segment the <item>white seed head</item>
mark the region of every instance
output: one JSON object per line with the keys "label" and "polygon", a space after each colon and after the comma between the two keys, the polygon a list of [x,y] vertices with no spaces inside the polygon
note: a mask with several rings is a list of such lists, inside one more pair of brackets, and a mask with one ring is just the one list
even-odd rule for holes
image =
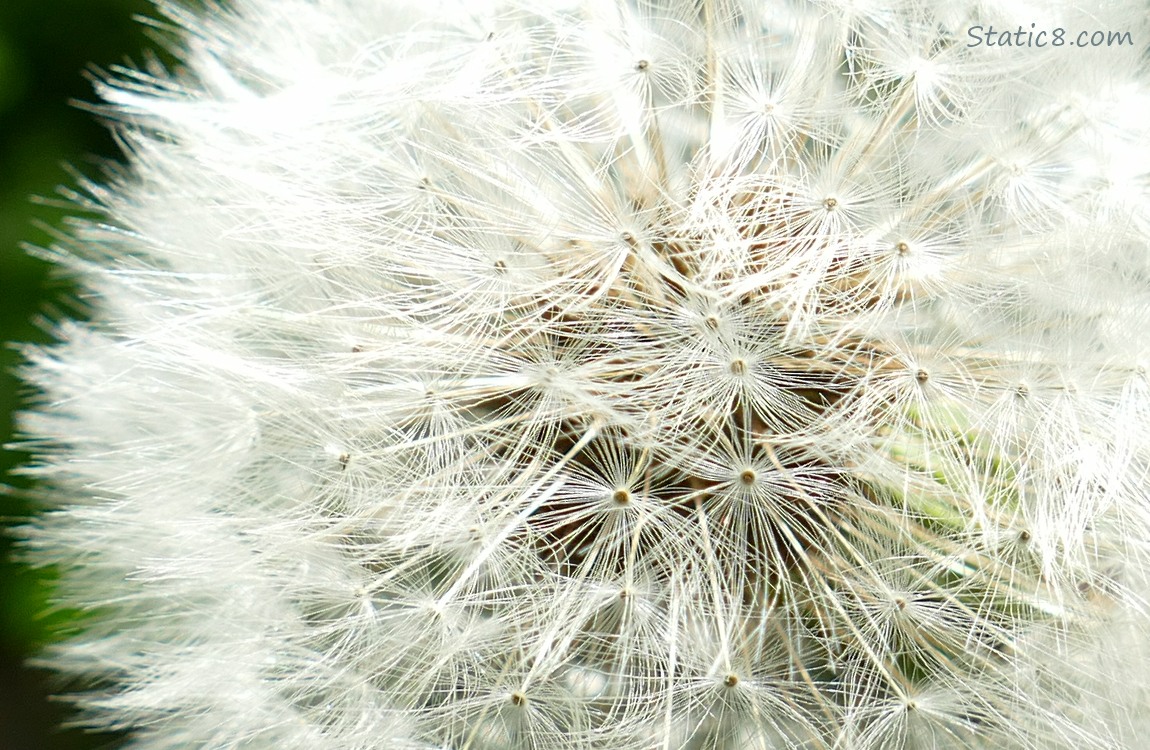
{"label": "white seed head", "polygon": [[[1150,25],[1143,2],[1050,2],[1030,12],[1011,2],[740,0],[388,1],[239,0],[202,17],[161,4],[178,28],[179,70],[122,71],[99,84],[127,154],[128,168],[86,188],[101,211],[51,254],[91,290],[92,321],[60,325],[58,346],[30,351],[27,376],[45,395],[22,423],[60,505],[26,533],[30,558],[61,567],[60,601],[90,614],[78,635],[52,649],[50,662],[94,686],[78,697],[92,726],[132,728],[139,747],[464,750],[880,750],[1140,748],[1150,726],[1150,484],[1150,313],[1150,83],[1145,54]],[[968,28],[1127,30],[1139,47],[970,47]]]}

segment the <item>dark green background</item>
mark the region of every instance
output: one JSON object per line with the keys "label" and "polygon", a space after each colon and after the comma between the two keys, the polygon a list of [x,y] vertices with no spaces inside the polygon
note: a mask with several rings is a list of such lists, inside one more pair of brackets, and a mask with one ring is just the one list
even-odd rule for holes
{"label": "dark green background", "polygon": [[[141,50],[156,47],[133,14],[154,14],[147,0],[0,0],[0,341],[45,341],[48,335],[32,322],[51,305],[67,310],[68,284],[52,278],[46,265],[20,250],[23,243],[47,245],[50,236],[39,224],[58,227],[68,210],[32,203],[32,196],[55,197],[57,186],[73,182],[63,164],[69,164],[88,175],[99,176],[99,159],[118,155],[113,141],[92,116],[69,104],[72,100],[92,101],[95,96],[83,72],[141,58]],[[52,688],[48,674],[23,667],[21,662],[63,624],[39,617],[49,589],[43,575],[23,570],[10,561],[11,542],[0,538],[0,750],[59,750],[117,746],[117,737],[58,728],[70,715],[66,706],[46,700]],[[0,458],[0,482],[8,488],[0,494],[0,516],[5,526],[21,522],[33,509],[20,478],[7,476],[7,471],[26,457],[6,450]],[[12,372],[19,357],[9,346],[0,353],[0,444],[11,440],[11,414],[26,394]]]}

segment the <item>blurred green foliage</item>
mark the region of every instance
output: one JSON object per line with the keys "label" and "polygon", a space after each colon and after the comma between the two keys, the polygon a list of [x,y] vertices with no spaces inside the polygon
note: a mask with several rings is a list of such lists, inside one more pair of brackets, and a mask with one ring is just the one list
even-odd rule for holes
{"label": "blurred green foliage", "polygon": [[[115,144],[103,126],[72,102],[94,100],[91,85],[84,73],[92,65],[105,67],[139,57],[141,50],[155,47],[133,15],[152,13],[148,0],[0,0],[0,341],[46,341],[50,337],[33,320],[70,296],[68,285],[51,277],[48,266],[21,250],[22,244],[45,245],[51,242],[49,228],[59,227],[68,209],[32,202],[32,197],[54,198],[57,186],[73,183],[65,163],[88,175],[99,175],[98,161],[118,155]],[[0,750],[70,750],[116,746],[117,737],[58,729],[70,716],[67,705],[49,702],[46,695],[56,688],[48,674],[22,666],[26,657],[47,641],[62,623],[41,617],[50,588],[43,573],[24,570],[10,560],[11,544],[6,535],[0,538]],[[11,441],[12,413],[26,392],[13,374],[19,355],[9,347],[0,352],[0,443]],[[0,514],[6,527],[21,522],[33,509],[21,477],[2,477],[7,490],[0,495]],[[0,475],[27,459],[20,452],[6,451],[0,456]]]}

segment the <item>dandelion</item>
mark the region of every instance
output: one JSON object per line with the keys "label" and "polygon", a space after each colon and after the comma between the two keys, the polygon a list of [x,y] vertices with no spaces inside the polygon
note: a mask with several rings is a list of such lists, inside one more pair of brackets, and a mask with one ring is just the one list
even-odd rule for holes
{"label": "dandelion", "polygon": [[966,29],[992,23],[1126,31],[1143,46],[1150,26],[1142,3],[983,3],[691,0],[446,3],[241,0],[203,15],[162,4],[180,69],[115,70],[98,87],[129,164],[74,198],[102,218],[75,222],[71,241],[46,251],[91,291],[92,322],[60,324],[58,346],[28,351],[27,378],[44,392],[22,424],[58,504],[25,533],[29,559],[61,568],[60,604],[86,612],[81,630],[45,657],[84,685],[75,698],[90,726],[132,729],[137,747],[477,750],[1137,748],[1150,728],[1150,381],[1150,129],[1146,47],[967,47]]}

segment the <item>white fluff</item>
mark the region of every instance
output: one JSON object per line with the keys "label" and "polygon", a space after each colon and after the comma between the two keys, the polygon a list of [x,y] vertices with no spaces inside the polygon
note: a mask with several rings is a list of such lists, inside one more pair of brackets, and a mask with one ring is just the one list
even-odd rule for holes
{"label": "white fluff", "polygon": [[[61,603],[90,613],[81,632],[52,651],[50,664],[99,685],[76,697],[92,726],[133,728],[140,750],[249,748],[325,750],[884,750],[1140,748],[1150,727],[1150,549],[1150,186],[1150,101],[1145,3],[732,0],[593,0],[519,3],[239,0],[202,17],[161,5],[179,30],[180,70],[119,73],[100,84],[129,157],[126,171],[87,189],[104,218],[78,223],[72,243],[49,251],[92,292],[93,321],[59,326],[60,345],[29,353],[28,379],[46,394],[23,423],[41,458],[34,468],[60,500],[27,534],[31,559],[62,568]],[[1029,25],[1129,32],[1139,47],[968,48],[968,27]]]}

